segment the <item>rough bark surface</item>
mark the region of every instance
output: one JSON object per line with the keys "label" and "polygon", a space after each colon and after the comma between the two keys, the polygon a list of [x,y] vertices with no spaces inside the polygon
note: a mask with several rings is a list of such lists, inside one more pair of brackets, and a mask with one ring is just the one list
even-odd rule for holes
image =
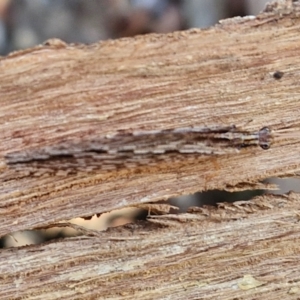
{"label": "rough bark surface", "polygon": [[[54,39],[38,47],[10,54],[0,60],[0,90],[1,96],[0,125],[0,191],[0,236],[21,230],[47,226],[72,218],[110,211],[121,207],[142,205],[175,196],[208,189],[241,190],[261,186],[260,181],[270,176],[289,176],[297,174],[300,168],[299,140],[300,24],[300,5],[289,1],[270,5],[260,16],[227,20],[208,30],[192,30],[164,35],[150,35],[104,42],[92,45],[68,45]],[[147,222],[105,232],[83,231],[83,236],[42,245],[2,250],[0,272],[2,297],[15,298],[22,297],[50,299],[98,298],[115,299],[155,299],[171,297],[175,299],[222,299],[237,298],[294,299],[299,291],[299,197],[296,193],[285,196],[265,196],[252,201],[213,209],[194,210],[185,215],[152,217]],[[153,164],[107,171],[82,167],[75,171],[61,169],[59,164],[53,169],[33,170],[29,167],[8,166],[4,156],[14,151],[23,151],[115,133],[119,130],[157,130],[195,125],[202,126],[232,125],[248,131],[256,131],[264,126],[270,127],[274,133],[281,133],[288,127],[290,134],[274,136],[271,148],[265,151],[259,148],[244,149],[233,155],[209,156],[191,155],[187,158],[180,156]]]}

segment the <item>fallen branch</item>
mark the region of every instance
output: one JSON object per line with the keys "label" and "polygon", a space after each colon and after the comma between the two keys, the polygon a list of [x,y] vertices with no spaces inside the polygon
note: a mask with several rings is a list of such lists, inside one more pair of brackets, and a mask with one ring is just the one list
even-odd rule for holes
{"label": "fallen branch", "polygon": [[[208,189],[243,190],[262,186],[261,180],[273,176],[291,176],[298,173],[300,167],[299,144],[298,97],[299,68],[297,64],[300,41],[298,32],[300,7],[298,3],[287,2],[286,4],[269,6],[268,11],[257,17],[227,20],[208,30],[192,30],[165,35],[149,35],[104,42],[88,46],[78,45],[67,45],[60,41],[53,40],[35,48],[14,53],[0,60],[1,96],[1,140],[0,149],[1,187],[0,234],[4,235],[20,230],[50,226],[62,221],[109,211],[117,208],[142,205],[171,197]],[[224,288],[224,299],[237,294],[235,287],[244,275],[252,274],[261,284],[255,295],[266,293],[274,300],[295,290],[292,282],[298,275],[294,268],[300,253],[294,246],[299,238],[297,231],[297,202],[288,197],[282,198],[265,213],[259,197],[255,212],[241,220],[227,222],[229,209],[220,210],[217,224],[209,213],[203,224],[203,212],[176,217],[177,227],[167,219],[154,220],[159,224],[132,227],[128,239],[123,228],[117,235],[121,242],[113,239],[114,230],[103,233],[103,237],[81,237],[40,246],[3,251],[1,271],[5,295],[31,296],[43,294],[45,299],[53,297],[54,290],[63,298],[73,298],[78,291],[93,298],[97,295],[111,296],[158,298],[164,289],[168,294],[177,292],[181,299],[188,294],[192,298],[210,295],[211,299],[222,299],[221,294],[212,292]],[[48,164],[9,164],[7,158],[12,153],[38,153],[40,149],[52,149],[59,145],[71,145],[118,133],[155,130],[159,131],[190,126],[213,128],[236,125],[238,132],[253,133],[266,126],[271,129],[273,138],[270,149],[264,150],[257,146],[242,148],[225,155],[184,155],[166,156],[160,161],[104,170],[100,164],[77,164],[75,169],[61,158]],[[143,243],[146,243],[147,255],[142,255]],[[265,196],[263,203],[273,200],[272,196]],[[240,219],[235,209],[236,215],[229,219]],[[234,271],[228,267],[233,262]],[[211,263],[211,274],[207,271]],[[285,205],[280,207],[283,198]]]}

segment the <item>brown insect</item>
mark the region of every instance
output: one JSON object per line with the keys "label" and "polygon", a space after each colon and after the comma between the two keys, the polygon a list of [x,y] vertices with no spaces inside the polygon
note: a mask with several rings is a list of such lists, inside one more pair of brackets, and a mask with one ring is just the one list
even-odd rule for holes
{"label": "brown insect", "polygon": [[254,146],[259,146],[263,149],[269,149],[271,142],[271,130],[267,127],[263,127],[258,132],[239,131],[234,124],[230,126],[200,127],[189,127],[163,130],[143,131],[120,131],[114,134],[101,137],[89,138],[85,140],[62,142],[56,145],[45,146],[40,148],[8,153],[6,159],[8,164],[27,163],[37,161],[42,161],[72,158],[92,157],[98,160],[109,160],[111,165],[113,159],[137,161],[142,157],[165,155],[172,153],[176,153],[184,155],[192,154],[209,155],[218,155],[232,153],[236,153],[242,148]]}

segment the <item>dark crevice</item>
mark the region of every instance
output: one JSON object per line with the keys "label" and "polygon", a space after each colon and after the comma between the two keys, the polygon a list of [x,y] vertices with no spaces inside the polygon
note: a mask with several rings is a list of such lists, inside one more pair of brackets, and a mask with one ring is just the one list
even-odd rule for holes
{"label": "dark crevice", "polygon": [[[236,192],[229,192],[221,190],[211,190],[203,192],[199,192],[192,195],[172,198],[167,201],[168,204],[179,207],[179,210],[171,209],[169,214],[174,214],[183,213],[187,211],[189,207],[196,206],[200,207],[205,205],[216,206],[220,203],[224,202],[231,203],[237,201],[247,201],[265,193],[269,193],[284,194],[292,190],[300,192],[300,188],[299,179],[291,178],[287,179],[271,178],[265,182],[279,185],[279,190],[275,191],[257,190],[251,190]],[[24,246],[24,242],[20,241],[22,236],[26,236],[26,240],[25,244],[39,244],[58,239],[81,235],[82,233],[71,228],[66,227],[64,228],[58,228],[50,230],[46,229],[34,230],[29,230],[15,233],[11,233],[1,238],[0,239],[0,248]],[[106,221],[103,227],[93,227],[94,230],[105,230],[112,227],[119,226],[130,223],[135,224],[141,220],[146,220],[148,214],[156,214],[155,211],[134,208],[130,213],[124,211],[126,210],[114,211],[110,213],[95,214],[94,216],[79,218],[81,226],[91,228],[88,224],[89,220],[96,222],[103,216],[106,215]],[[154,204],[165,204],[165,201],[153,203]]]}

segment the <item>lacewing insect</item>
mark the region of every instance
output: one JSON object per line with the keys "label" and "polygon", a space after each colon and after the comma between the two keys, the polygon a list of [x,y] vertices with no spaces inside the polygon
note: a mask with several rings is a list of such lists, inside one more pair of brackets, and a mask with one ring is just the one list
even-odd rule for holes
{"label": "lacewing insect", "polygon": [[138,162],[146,157],[156,157],[176,153],[184,155],[192,154],[207,155],[219,155],[231,153],[236,153],[242,148],[253,146],[259,146],[263,149],[269,149],[272,137],[271,130],[267,127],[263,127],[258,132],[241,131],[237,129],[235,125],[229,126],[199,127],[189,127],[163,130],[141,131],[118,131],[116,134],[78,140],[80,141],[68,141],[53,145],[21,151],[8,153],[5,158],[8,164],[13,164],[64,159],[70,158],[78,160],[83,157],[88,157],[105,162],[107,159],[111,165],[114,159]]}

